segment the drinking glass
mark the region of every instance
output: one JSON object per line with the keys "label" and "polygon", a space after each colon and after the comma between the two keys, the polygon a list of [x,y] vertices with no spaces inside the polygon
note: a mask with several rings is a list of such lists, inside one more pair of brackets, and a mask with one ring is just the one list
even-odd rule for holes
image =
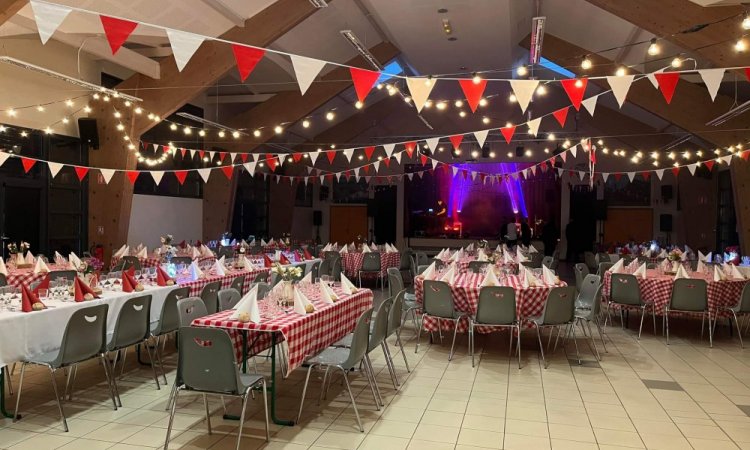
{"label": "drinking glass", "polygon": [[38,292],[38,296],[42,302],[44,302],[48,299],[48,295],[49,295],[48,289],[39,289]]}

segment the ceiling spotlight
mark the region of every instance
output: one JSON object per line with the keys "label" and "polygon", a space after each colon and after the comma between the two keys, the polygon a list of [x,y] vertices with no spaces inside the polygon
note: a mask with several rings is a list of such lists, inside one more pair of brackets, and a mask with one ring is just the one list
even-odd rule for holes
{"label": "ceiling spotlight", "polygon": [[328,112],[327,112],[325,116],[328,121],[332,121],[335,117],[335,116],[334,112],[330,111]]}
{"label": "ceiling spotlight", "polygon": [[517,68],[516,72],[518,76],[525,76],[528,74],[528,70],[527,67],[522,65]]}
{"label": "ceiling spotlight", "polygon": [[224,130],[220,130],[218,133],[218,135],[220,138],[224,138],[225,136],[225,132]]}
{"label": "ceiling spotlight", "polygon": [[676,57],[672,60],[671,65],[674,68],[678,68],[682,66],[682,60],[680,57]]}
{"label": "ceiling spotlight", "polygon": [[652,56],[658,55],[660,52],[660,48],[658,44],[657,43],[657,39],[655,38],[651,38],[649,46],[647,50],[647,53]]}
{"label": "ceiling spotlight", "polygon": [[547,137],[548,140],[553,141],[557,138],[556,137],[554,133],[549,133]]}
{"label": "ceiling spotlight", "polygon": [[479,152],[477,150],[473,150],[471,153],[472,158],[476,158],[475,159],[479,157]]}
{"label": "ceiling spotlight", "polygon": [[454,103],[455,107],[457,108],[461,108],[463,105],[463,101],[461,100],[456,100]]}
{"label": "ceiling spotlight", "polygon": [[528,148],[525,152],[525,154],[527,157],[531,157],[532,155],[532,151],[529,149]]}
{"label": "ceiling spotlight", "polygon": [[28,136],[28,132],[24,130],[25,131],[23,131],[20,133],[22,137],[26,137]]}
{"label": "ceiling spotlight", "polygon": [[536,94],[540,96],[542,96],[546,95],[547,91],[547,89],[545,85],[539,85],[536,90]]}
{"label": "ceiling spotlight", "polygon": [[490,151],[489,153],[489,157],[491,158],[495,158],[496,156],[496,152],[494,151]]}
{"label": "ceiling spotlight", "polygon": [[625,76],[627,72],[625,68],[626,67],[620,66],[616,71],[615,75],[619,77],[624,76]]}
{"label": "ceiling spotlight", "polygon": [[303,128],[309,128],[310,126],[310,121],[306,119],[302,121],[302,124]]}
{"label": "ceiling spotlight", "polygon": [[424,105],[424,108],[430,109],[433,105],[433,101],[431,100],[427,100]]}
{"label": "ceiling spotlight", "polygon": [[588,55],[584,57],[581,63],[581,67],[583,70],[587,70],[591,69],[592,65],[592,61],[590,59]]}
{"label": "ceiling spotlight", "polygon": [[278,125],[274,127],[274,132],[277,134],[281,134],[283,131],[283,127],[280,125]]}
{"label": "ceiling spotlight", "polygon": [[240,132],[236,130],[232,132],[232,137],[236,139],[238,139],[240,136]]}
{"label": "ceiling spotlight", "polygon": [[356,103],[355,101],[355,108],[358,109],[362,109],[364,105],[363,104],[361,101],[357,101]]}
{"label": "ceiling spotlight", "polygon": [[177,126],[175,123],[171,123],[173,124],[170,124],[170,128],[172,131],[176,131],[178,127]]}

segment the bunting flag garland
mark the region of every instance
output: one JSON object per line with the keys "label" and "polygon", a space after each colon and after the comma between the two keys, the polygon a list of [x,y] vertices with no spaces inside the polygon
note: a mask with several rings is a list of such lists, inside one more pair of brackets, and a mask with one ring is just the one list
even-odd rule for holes
{"label": "bunting flag garland", "polygon": [[663,73],[666,69],[666,67],[658,70],[654,72],[647,74],[647,78],[652,84],[655,89],[659,88],[658,80],[657,82],[655,75],[658,73]]}
{"label": "bunting flag garland", "polygon": [[337,152],[332,150],[330,150],[325,152],[330,164],[332,164],[336,156]]}
{"label": "bunting flag garland", "polygon": [[36,163],[36,160],[23,157],[21,157],[21,161],[23,166],[24,172],[24,173],[28,173],[31,169]]}
{"label": "bunting flag garland", "polygon": [[565,126],[566,120],[568,112],[569,107],[564,107],[552,113],[554,117],[563,129]]}
{"label": "bunting flag garland", "polygon": [[354,150],[353,148],[349,149],[345,149],[343,152],[348,162],[351,163],[351,160],[353,156]]}
{"label": "bunting flag garland", "polygon": [[31,6],[40,38],[43,45],[48,41],[67,16],[72,10],[62,6],[34,1],[30,1]]}
{"label": "bunting flag garland", "polygon": [[658,84],[659,88],[667,103],[670,104],[677,84],[679,80],[679,73],[673,72],[667,72],[665,73],[655,73],[654,76]]}
{"label": "bunting flag garland", "polygon": [[656,174],[659,180],[661,181],[664,173],[664,169],[659,169],[654,171]]}
{"label": "bunting flag garland", "polygon": [[505,139],[506,143],[510,144],[510,143],[515,132],[516,127],[515,125],[512,125],[501,128],[500,131]]}
{"label": "bunting flag garland", "polygon": [[187,171],[185,170],[180,170],[173,172],[178,181],[180,185],[183,185],[187,176]]}
{"label": "bunting flag garland", "polygon": [[527,125],[529,130],[529,134],[535,137],[537,136],[539,127],[541,123],[541,117],[527,121]]}
{"label": "bunting flag garland", "polygon": [[234,166],[230,165],[226,165],[228,166],[222,166],[221,169],[224,174],[228,180],[231,180],[233,175],[234,170]]}
{"label": "bunting flag garland", "polygon": [[634,75],[624,75],[622,76],[607,76],[606,79],[616,100],[621,108],[625,101],[627,94],[634,79]]}
{"label": "bunting flag garland", "polygon": [[721,68],[715,69],[709,69],[699,70],[698,72],[706,86],[712,101],[715,101],[715,99],[724,76],[725,69]]}
{"label": "bunting flag garland", "polygon": [[78,179],[81,181],[85,178],[89,170],[87,167],[74,166],[74,169]]}
{"label": "bunting flag garland", "polygon": [[232,44],[232,50],[234,54],[236,63],[240,76],[241,81],[244,82],[265,54],[265,50],[238,44]]}
{"label": "bunting flag garland", "polygon": [[518,104],[521,108],[523,114],[524,114],[540,81],[535,80],[514,79],[509,82],[516,98]]}
{"label": "bunting flag garland", "polygon": [[126,171],[126,175],[132,185],[134,185],[140,173],[139,171]]}
{"label": "bunting flag garland", "polygon": [[454,150],[458,150],[462,142],[464,135],[462,134],[458,134],[460,135],[454,135],[449,137],[449,139],[453,146]]}
{"label": "bunting flag garland", "polygon": [[208,183],[209,178],[211,173],[211,169],[205,168],[201,168],[203,169],[197,169],[198,173],[205,183]]}
{"label": "bunting flag garland", "polygon": [[406,77],[406,83],[413,102],[416,108],[418,113],[420,113],[430,94],[437,80],[429,78]]}
{"label": "bunting flag garland", "polygon": [[115,172],[115,170],[111,169],[99,169],[101,175],[103,180],[104,180],[105,184],[109,184]]}
{"label": "bunting flag garland", "polygon": [[588,80],[587,78],[583,78],[579,79],[564,79],[560,81],[562,86],[576,110],[580,110],[581,103],[585,92]]}
{"label": "bunting flag garland", "polygon": [[599,96],[595,94],[595,96],[590,97],[582,101],[582,104],[584,107],[593,118],[597,102]]}
{"label": "bunting flag garland", "polygon": [[472,112],[476,112],[478,106],[485,89],[487,82],[487,80],[482,79],[476,82],[472,79],[461,79],[459,82],[468,103]]}
{"label": "bunting flag garland", "polygon": [[291,55],[291,60],[297,82],[302,95],[304,95],[313,82],[325,65],[325,61],[295,55]]}
{"label": "bunting flag garland", "polygon": [[390,158],[392,155],[395,149],[395,144],[384,144],[383,147],[386,154],[387,158]]}
{"label": "bunting flag garland", "polygon": [[363,102],[369,93],[373,86],[380,76],[380,72],[350,67],[350,73],[359,102]]}
{"label": "bunting flag garland", "polygon": [[425,141],[431,151],[433,152],[437,151],[437,150],[439,143],[440,137],[433,137],[435,138],[431,138],[425,139]]}
{"label": "bunting flag garland", "polygon": [[480,147],[483,147],[489,132],[489,130],[480,130],[482,131],[477,131],[473,133]]}
{"label": "bunting flag garland", "polygon": [[171,29],[167,29],[166,31],[170,44],[178,71],[182,71],[199,47],[204,42],[205,38],[199,35],[182,31]]}
{"label": "bunting flag garland", "polygon": [[277,166],[277,162],[273,155],[269,154],[266,154],[266,163],[272,171],[276,171],[275,170]]}
{"label": "bunting flag garland", "polygon": [[106,37],[111,49],[113,55],[115,55],[130,35],[138,25],[137,22],[100,15],[99,17]]}
{"label": "bunting flag garland", "polygon": [[55,178],[56,176],[62,168],[63,164],[59,163],[49,162],[47,164],[52,178]]}
{"label": "bunting flag garland", "polygon": [[164,171],[151,171],[150,173],[156,185],[159,185],[163,177],[164,173]]}
{"label": "bunting flag garland", "polygon": [[417,144],[415,141],[411,141],[404,143],[405,149],[407,154],[409,158],[412,158]]}

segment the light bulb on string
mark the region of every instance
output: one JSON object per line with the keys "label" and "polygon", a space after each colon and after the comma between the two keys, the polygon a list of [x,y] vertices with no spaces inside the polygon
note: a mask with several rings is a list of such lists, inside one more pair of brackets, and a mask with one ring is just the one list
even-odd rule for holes
{"label": "light bulb on string", "polygon": [[741,38],[735,43],[734,48],[737,52],[744,52],[747,48],[747,43],[744,38]]}
{"label": "light bulb on string", "polygon": [[741,23],[741,25],[742,29],[746,30],[750,30],[750,15],[749,17],[747,13],[745,13],[744,17]]}
{"label": "light bulb on string", "polygon": [[309,128],[310,126],[310,121],[306,119],[302,121],[302,124],[303,128]]}
{"label": "light bulb on string", "polygon": [[125,128],[123,124],[119,123],[116,127],[118,131],[123,131]]}
{"label": "light bulb on string", "polygon": [[134,110],[135,113],[140,115],[141,113],[142,115],[142,111],[143,111],[141,107],[136,107]]}
{"label": "light bulb on string", "polygon": [[330,121],[334,120],[335,116],[335,113],[332,111],[330,111],[326,113],[326,116],[325,116],[328,121]]}
{"label": "light bulb on string", "polygon": [[66,106],[71,107],[75,106],[74,105],[74,102],[70,99],[69,99],[65,101]]}
{"label": "light bulb on string", "polygon": [[459,114],[460,117],[462,118],[466,117],[466,112],[464,111],[460,111]]}
{"label": "light bulb on string", "polygon": [[487,105],[488,103],[487,99],[485,98],[481,98],[478,103],[479,105],[479,106],[483,107]]}
{"label": "light bulb on string", "polygon": [[42,106],[41,105],[37,106],[36,110],[39,112],[44,112],[45,110],[46,109]]}
{"label": "light bulb on string", "polygon": [[236,130],[232,132],[232,136],[234,139],[238,139],[240,136],[240,132]]}
{"label": "light bulb on string", "polygon": [[509,102],[514,103],[518,102],[517,101],[517,98],[515,94],[511,93],[508,98]]}
{"label": "light bulb on string", "polygon": [[461,100],[457,100],[454,102],[454,106],[458,108],[461,108],[463,105],[463,101]]}
{"label": "light bulb on string", "polygon": [[447,106],[447,104],[443,101],[437,103],[436,108],[439,110],[445,110]]}
{"label": "light bulb on string", "polygon": [[202,130],[199,130],[198,134],[200,135],[198,136],[204,137],[206,134],[205,130],[201,129]]}
{"label": "light bulb on string", "polygon": [[253,136],[256,137],[256,138],[261,136],[261,132],[260,129],[257,129],[253,131]]}
{"label": "light bulb on string", "polygon": [[118,111],[115,111],[114,113],[114,117],[117,118],[121,118],[122,114]]}
{"label": "light bulb on string", "polygon": [[50,134],[52,133],[52,129],[50,127],[46,127],[44,130],[45,134]]}
{"label": "light bulb on string", "polygon": [[84,108],[84,112],[86,113],[90,113],[92,112],[92,108],[90,106],[86,105]]}
{"label": "light bulb on string", "polygon": [[6,111],[6,114],[11,117],[15,117],[17,116],[17,112],[15,110],[11,108]]}
{"label": "light bulb on string", "polygon": [[649,55],[654,56],[658,55],[660,52],[660,48],[655,37],[650,40],[649,48],[648,46],[647,52]]}
{"label": "light bulb on string", "polygon": [[361,101],[357,101],[354,106],[355,106],[356,109],[361,110],[363,107],[364,106],[362,102]]}
{"label": "light bulb on string", "polygon": [[474,73],[472,79],[473,83],[475,84],[479,84],[481,81],[481,77],[476,73]]}
{"label": "light bulb on string", "polygon": [[429,109],[433,106],[433,101],[431,100],[427,100],[424,105],[424,108]]}
{"label": "light bulb on string", "polygon": [[405,96],[404,98],[404,102],[408,104],[410,104],[412,100],[410,96]]}
{"label": "light bulb on string", "polygon": [[494,151],[490,151],[489,153],[489,157],[491,158],[495,158],[496,156],[496,152]]}
{"label": "light bulb on string", "polygon": [[581,79],[577,79],[574,84],[576,88],[581,88],[583,85],[583,83]]}
{"label": "light bulb on string", "polygon": [[280,134],[284,131],[283,130],[282,126],[278,125],[276,127],[275,125],[274,131],[276,134]]}
{"label": "light bulb on string", "polygon": [[383,89],[383,85],[382,83],[378,83],[376,86],[376,87],[378,90],[382,90]]}
{"label": "light bulb on string", "polygon": [[680,68],[682,65],[682,59],[678,56],[679,57],[675,57],[671,62],[671,66],[674,68]]}
{"label": "light bulb on string", "polygon": [[490,123],[490,119],[489,118],[485,116],[482,120],[483,124],[488,124]]}
{"label": "light bulb on string", "polygon": [[540,96],[542,96],[546,95],[547,91],[547,89],[545,85],[539,85],[536,90],[536,94]]}
{"label": "light bulb on string", "polygon": [[170,124],[170,128],[172,131],[176,131],[178,127],[177,126],[175,123],[171,123],[173,124]]}
{"label": "light bulb on string", "polygon": [[220,130],[218,133],[219,138],[224,138],[225,136],[225,132],[224,130]]}
{"label": "light bulb on string", "polygon": [[547,137],[548,140],[553,141],[557,138],[556,137],[554,133],[549,133]]}
{"label": "light bulb on string", "polygon": [[588,55],[586,55],[583,59],[581,63],[581,67],[583,70],[587,70],[591,69],[592,65],[592,62]]}
{"label": "light bulb on string", "polygon": [[526,66],[522,65],[516,69],[517,76],[525,76],[528,74],[528,70]]}
{"label": "light bulb on string", "polygon": [[63,117],[62,119],[62,123],[69,123],[70,121],[71,120],[66,117]]}

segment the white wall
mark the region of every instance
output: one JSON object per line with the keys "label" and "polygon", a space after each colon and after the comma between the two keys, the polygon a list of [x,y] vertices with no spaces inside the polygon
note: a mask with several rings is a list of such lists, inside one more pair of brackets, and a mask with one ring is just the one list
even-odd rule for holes
{"label": "white wall", "polygon": [[176,243],[183,240],[192,241],[200,240],[202,235],[203,201],[199,199],[146,195],[135,194],[133,198],[132,210],[129,223],[128,244],[135,245],[142,243],[151,249],[160,245],[160,237],[167,234],[173,234]]}

